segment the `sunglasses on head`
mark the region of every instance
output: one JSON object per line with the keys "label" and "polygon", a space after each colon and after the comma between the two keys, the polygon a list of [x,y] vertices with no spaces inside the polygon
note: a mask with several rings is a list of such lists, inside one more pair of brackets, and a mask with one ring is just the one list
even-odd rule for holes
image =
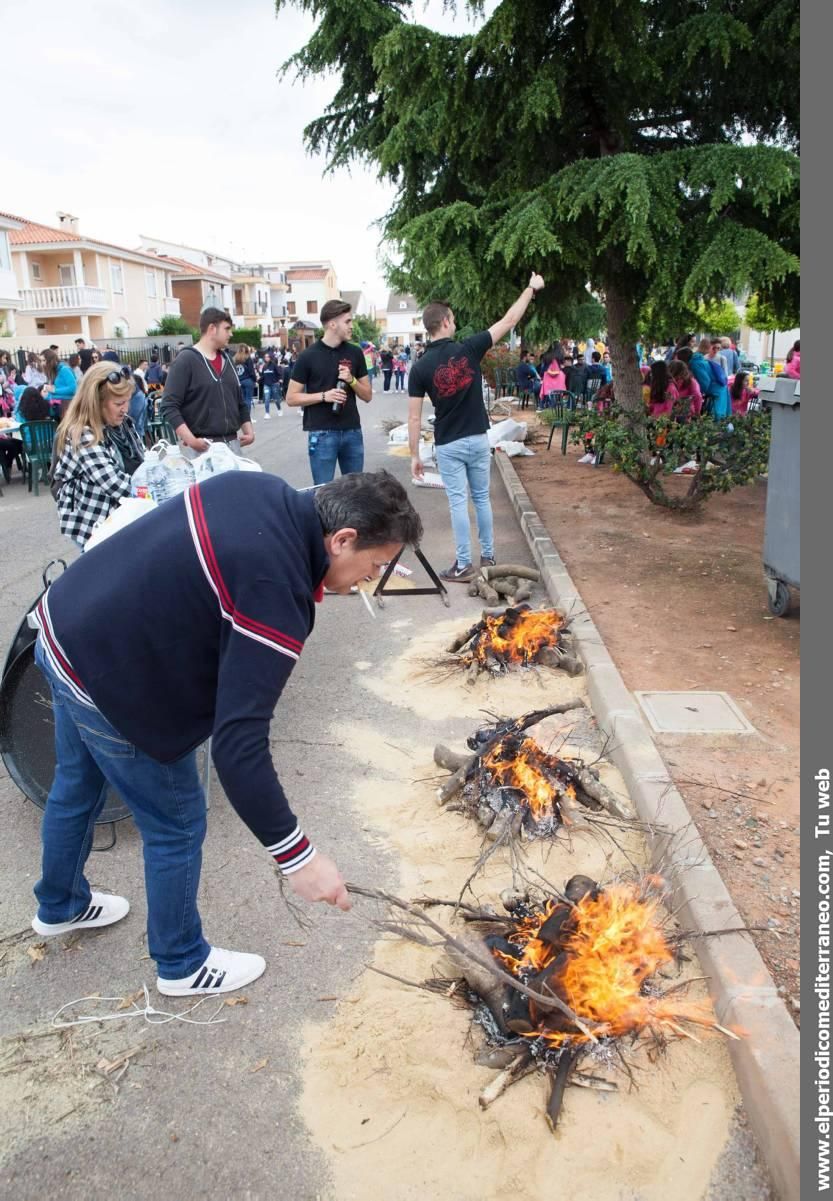
{"label": "sunglasses on head", "polygon": [[130,377],[121,371],[112,370],[103,379],[100,383],[107,383],[113,385],[122,384]]}

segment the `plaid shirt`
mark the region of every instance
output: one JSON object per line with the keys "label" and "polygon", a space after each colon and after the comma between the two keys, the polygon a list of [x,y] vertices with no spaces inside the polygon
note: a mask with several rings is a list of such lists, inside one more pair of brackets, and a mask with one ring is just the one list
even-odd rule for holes
{"label": "plaid shirt", "polygon": [[[63,452],[55,466],[52,480],[60,486],[58,505],[60,531],[83,548],[98,523],[108,516],[121,498],[131,495],[131,477],[126,473],[122,457],[117,449],[109,440],[106,433],[103,441],[95,444],[93,432],[88,427],[82,435],[78,451],[74,450],[69,440],[65,444]],[[129,417],[124,417],[124,424],[139,444]]]}

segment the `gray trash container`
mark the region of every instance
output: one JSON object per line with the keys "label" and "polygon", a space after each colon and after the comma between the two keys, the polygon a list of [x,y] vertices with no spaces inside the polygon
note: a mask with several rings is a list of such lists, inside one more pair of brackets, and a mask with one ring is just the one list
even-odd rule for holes
{"label": "gray trash container", "polygon": [[763,559],[770,609],[775,616],[785,616],[790,606],[789,586],[800,588],[800,381],[782,377],[762,377],[759,384],[762,403],[772,412],[772,433],[769,460]]}

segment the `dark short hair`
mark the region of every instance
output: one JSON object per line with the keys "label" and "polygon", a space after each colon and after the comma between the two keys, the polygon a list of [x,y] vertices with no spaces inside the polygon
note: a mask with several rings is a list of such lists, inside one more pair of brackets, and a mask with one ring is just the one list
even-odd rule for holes
{"label": "dark short hair", "polygon": [[201,312],[199,320],[199,326],[201,334],[205,333],[210,325],[233,324],[229,313],[216,307],[207,307]]}
{"label": "dark short hair", "polygon": [[325,534],[331,534],[342,528],[354,528],[357,532],[357,550],[391,543],[418,544],[423,532],[421,519],[413,507],[402,484],[391,474],[383,469],[372,473],[354,473],[342,476],[318,488],[314,494],[314,503]]}
{"label": "dark short hair", "polygon": [[596,363],[600,362],[602,357],[600,352],[594,350],[591,355],[592,361]]}
{"label": "dark short hair", "polygon": [[348,303],[342,300],[334,300],[326,301],[320,312],[320,318],[322,326],[326,326],[328,322],[345,314],[351,312],[352,306]]}
{"label": "dark short hair", "polygon": [[81,337],[75,339],[75,345],[82,344],[86,345],[85,339]]}
{"label": "dark short hair", "polygon": [[451,305],[446,301],[433,301],[428,304],[424,310],[422,317],[423,323],[429,335],[432,335],[438,331],[444,320],[451,315]]}

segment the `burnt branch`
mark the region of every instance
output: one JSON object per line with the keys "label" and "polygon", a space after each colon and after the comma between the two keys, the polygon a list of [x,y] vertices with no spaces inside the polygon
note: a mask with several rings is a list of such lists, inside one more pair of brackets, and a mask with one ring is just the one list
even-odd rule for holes
{"label": "burnt branch", "polygon": [[542,1012],[560,1011],[582,1033],[594,1044],[598,1041],[590,1026],[576,1015],[573,1010],[551,991],[546,994],[530,988],[499,967],[494,959],[488,952],[451,935],[438,923],[413,905],[384,890],[370,889],[350,883],[345,886],[351,894],[387,903],[422,922],[439,935],[447,950],[451,950],[488,972],[505,986],[508,986],[534,1002]]}

